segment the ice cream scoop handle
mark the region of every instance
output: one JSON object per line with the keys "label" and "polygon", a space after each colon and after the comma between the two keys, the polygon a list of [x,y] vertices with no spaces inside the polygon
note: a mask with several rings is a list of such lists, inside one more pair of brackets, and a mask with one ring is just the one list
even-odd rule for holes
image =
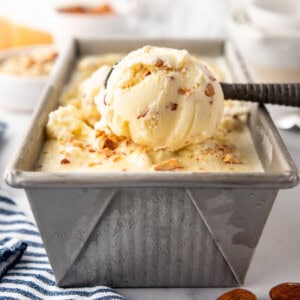
{"label": "ice cream scoop handle", "polygon": [[274,84],[253,84],[249,83],[245,84],[239,84],[221,83],[221,84],[225,99],[231,99],[242,100],[261,103],[268,104],[273,104],[289,106],[300,107],[300,83]]}

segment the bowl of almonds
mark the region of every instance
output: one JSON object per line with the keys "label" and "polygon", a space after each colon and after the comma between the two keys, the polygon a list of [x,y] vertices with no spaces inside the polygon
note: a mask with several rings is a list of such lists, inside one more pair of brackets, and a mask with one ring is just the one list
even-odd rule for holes
{"label": "bowl of almonds", "polygon": [[46,45],[47,46],[37,46],[23,47],[6,50],[0,52],[0,106],[16,111],[25,112],[31,112],[35,106],[40,95],[46,83],[58,54],[54,47]]}

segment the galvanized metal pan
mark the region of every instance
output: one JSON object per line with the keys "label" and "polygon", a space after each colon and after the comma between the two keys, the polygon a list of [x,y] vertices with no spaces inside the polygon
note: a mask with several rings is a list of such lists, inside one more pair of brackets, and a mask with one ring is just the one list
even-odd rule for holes
{"label": "galvanized metal pan", "polygon": [[159,40],[155,39],[139,40],[121,40],[103,40],[99,41],[89,40],[76,40],[66,48],[63,54],[59,57],[59,61],[53,73],[36,109],[26,136],[13,162],[6,173],[6,180],[11,186],[24,188],[37,185],[37,187],[48,186],[115,186],[170,186],[174,184],[181,186],[208,186],[223,187],[227,186],[248,187],[253,185],[257,188],[271,188],[275,185],[279,188],[288,188],[297,184],[298,180],[297,170],[281,138],[264,106],[252,105],[252,112],[250,117],[249,124],[256,148],[264,168],[265,173],[247,173],[239,174],[217,173],[198,173],[186,172],[182,173],[166,172],[162,173],[154,172],[143,173],[135,172],[125,173],[107,172],[103,173],[99,172],[84,173],[78,172],[72,174],[68,172],[50,173],[37,172],[33,170],[44,140],[44,130],[48,117],[49,112],[56,108],[59,93],[69,77],[76,59],[83,55],[113,52],[127,52],[147,44],[188,49],[192,53],[199,53],[206,56],[224,56],[234,81],[242,82],[251,81],[251,77],[243,61],[234,48],[221,41],[210,40],[206,41],[190,40]]}
{"label": "galvanized metal pan", "polygon": [[280,136],[264,106],[252,104],[249,125],[256,149],[264,169],[263,173],[202,173],[182,172],[146,173],[130,172],[126,173],[106,172],[37,172],[34,168],[45,139],[45,127],[49,113],[57,107],[60,92],[72,72],[75,61],[81,55],[112,52],[126,52],[148,44],[188,49],[191,53],[213,56],[223,56],[234,80],[241,82],[252,81],[249,72],[235,50],[223,41],[207,40],[77,40],[73,41],[59,57],[59,61],[40,100],[22,144],[6,172],[6,180],[9,185],[25,189],[51,264],[58,286],[110,285],[116,287],[196,287],[235,286],[243,283],[252,256],[277,193],[279,189],[294,187],[298,182],[298,172]]}

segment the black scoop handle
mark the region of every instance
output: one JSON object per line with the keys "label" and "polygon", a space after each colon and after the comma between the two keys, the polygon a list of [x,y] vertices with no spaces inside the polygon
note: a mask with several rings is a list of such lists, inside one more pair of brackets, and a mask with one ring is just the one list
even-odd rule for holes
{"label": "black scoop handle", "polygon": [[267,104],[272,104],[283,105],[287,106],[300,107],[300,83],[272,84],[251,83],[243,84],[239,84],[221,83],[221,84],[225,99],[242,100],[260,103]]}

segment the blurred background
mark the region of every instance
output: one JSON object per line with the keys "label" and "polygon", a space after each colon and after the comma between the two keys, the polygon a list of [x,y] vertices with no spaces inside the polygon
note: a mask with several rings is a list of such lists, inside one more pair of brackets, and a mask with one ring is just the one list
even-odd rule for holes
{"label": "blurred background", "polygon": [[[9,1],[1,0],[0,5],[1,27],[1,38],[0,47],[15,46],[40,42],[49,42],[57,37],[60,33],[57,29],[57,23],[59,20],[58,12],[60,8],[73,8],[73,22],[78,21],[80,12],[77,8],[91,8],[95,11],[81,11],[81,18],[86,18],[88,14],[90,18],[105,19],[114,19],[114,22],[106,23],[102,20],[104,28],[89,28],[86,34],[99,37],[106,35],[116,34],[125,35],[169,36],[206,37],[224,37],[226,33],[225,24],[225,18],[230,0],[212,0],[208,1],[200,0],[93,0],[78,1],[62,0],[46,0],[42,1],[36,0],[11,0]],[[71,10],[65,12],[61,14],[65,19],[70,18]],[[112,10],[101,11],[99,7],[108,5]],[[122,26],[118,27],[121,18],[123,22]],[[78,34],[82,33],[79,28]],[[84,27],[88,25],[82,23]]]}
{"label": "blurred background", "polygon": [[110,36],[131,36],[135,37],[148,36],[171,38],[175,37],[192,38],[229,38],[235,43],[242,53],[253,66],[256,73],[260,74],[260,79],[267,81],[300,81],[300,0],[294,0],[205,0],[87,0],[83,1],[59,0],[12,0],[8,1],[0,0],[0,49],[36,44],[55,43],[59,48],[64,46],[68,38],[74,35],[99,38]]}

